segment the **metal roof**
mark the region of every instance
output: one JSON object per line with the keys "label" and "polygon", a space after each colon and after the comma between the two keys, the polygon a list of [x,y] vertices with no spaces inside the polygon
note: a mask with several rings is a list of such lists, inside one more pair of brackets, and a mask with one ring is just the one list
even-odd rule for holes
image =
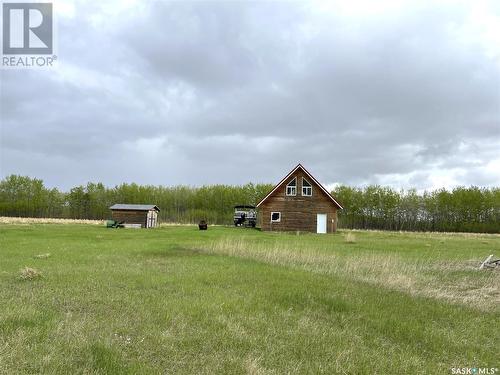
{"label": "metal roof", "polygon": [[109,207],[111,210],[129,210],[144,211],[148,211],[154,209],[158,211],[160,211],[160,210],[156,205],[148,204],[114,204],[113,206]]}

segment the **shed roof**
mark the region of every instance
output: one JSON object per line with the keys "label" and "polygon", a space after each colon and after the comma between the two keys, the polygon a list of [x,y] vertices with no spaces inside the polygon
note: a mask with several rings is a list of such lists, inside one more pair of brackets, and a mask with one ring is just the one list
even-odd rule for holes
{"label": "shed roof", "polygon": [[129,210],[142,211],[146,211],[153,210],[160,211],[160,210],[157,205],[147,204],[115,204],[109,208],[112,210]]}

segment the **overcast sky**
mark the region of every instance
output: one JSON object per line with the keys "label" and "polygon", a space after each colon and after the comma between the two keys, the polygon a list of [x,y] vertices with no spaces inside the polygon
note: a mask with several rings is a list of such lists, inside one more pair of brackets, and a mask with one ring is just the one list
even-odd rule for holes
{"label": "overcast sky", "polygon": [[0,98],[1,143],[0,178],[13,173],[41,178],[47,185],[65,189],[94,180],[111,186],[124,182],[159,185],[276,182],[299,162],[328,187],[336,183],[355,185],[379,184],[402,188],[415,187],[420,190],[461,185],[500,186],[500,2],[350,1],[334,3],[314,2],[174,2],[135,0],[97,1],[69,0],[55,4],[57,31],[57,67],[45,70],[2,70]]}

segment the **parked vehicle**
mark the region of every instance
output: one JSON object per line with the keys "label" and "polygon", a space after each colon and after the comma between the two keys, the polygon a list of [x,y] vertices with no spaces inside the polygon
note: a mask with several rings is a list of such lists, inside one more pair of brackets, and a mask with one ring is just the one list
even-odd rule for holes
{"label": "parked vehicle", "polygon": [[205,220],[201,220],[198,225],[199,226],[199,230],[206,230],[208,229],[208,225],[206,221]]}
{"label": "parked vehicle", "polygon": [[234,207],[234,225],[236,226],[255,227],[257,222],[257,216],[256,207],[247,205],[238,205]]}

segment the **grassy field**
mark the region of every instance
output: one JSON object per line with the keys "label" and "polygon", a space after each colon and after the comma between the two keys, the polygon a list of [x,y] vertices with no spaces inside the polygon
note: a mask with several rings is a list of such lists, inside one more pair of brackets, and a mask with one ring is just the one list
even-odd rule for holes
{"label": "grassy field", "polygon": [[382,374],[450,374],[453,367],[500,367],[500,271],[478,271],[479,263],[490,253],[500,256],[500,235],[422,234],[383,232],[341,232],[334,235],[304,235],[264,233],[251,229],[212,227],[205,233],[188,226],[142,230],[110,229],[93,225],[28,224],[20,225],[2,224],[0,230],[0,373],[122,374],[129,373],[246,373],[250,374],[315,373]]}

